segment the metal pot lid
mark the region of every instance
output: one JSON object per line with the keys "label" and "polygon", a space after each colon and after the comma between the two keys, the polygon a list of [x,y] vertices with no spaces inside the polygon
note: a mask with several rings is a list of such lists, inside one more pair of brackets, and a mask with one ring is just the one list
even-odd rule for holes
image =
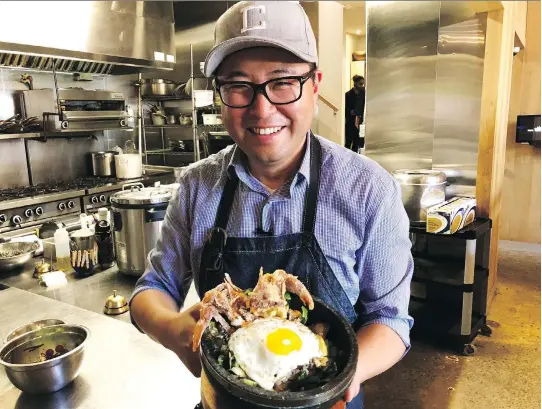
{"label": "metal pot lid", "polygon": [[175,84],[175,82],[170,80],[164,79],[142,79],[141,81],[142,83],[161,84]]}
{"label": "metal pot lid", "polygon": [[156,204],[167,203],[171,198],[172,194],[171,190],[160,187],[149,187],[140,189],[126,190],[116,193],[111,196],[111,202],[117,204],[137,205],[142,204]]}
{"label": "metal pot lid", "polygon": [[114,151],[98,151],[96,152],[92,152],[92,155],[97,156],[110,156],[118,154],[118,152]]}
{"label": "metal pot lid", "polygon": [[401,169],[393,172],[393,176],[397,179],[403,184],[422,185],[436,185],[445,183],[447,178],[445,173],[440,171],[433,170],[419,169]]}

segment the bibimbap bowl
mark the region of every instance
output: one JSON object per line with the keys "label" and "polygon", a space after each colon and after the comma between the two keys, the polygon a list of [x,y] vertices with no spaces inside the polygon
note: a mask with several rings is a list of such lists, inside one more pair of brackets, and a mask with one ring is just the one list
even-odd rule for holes
{"label": "bibimbap bowl", "polygon": [[207,328],[202,339],[200,351],[203,371],[213,389],[216,396],[228,396],[228,407],[243,408],[286,408],[305,409],[318,408],[323,409],[330,408],[342,399],[355,374],[358,352],[357,343],[355,333],[350,323],[342,316],[332,308],[314,296],[314,310],[309,311],[307,326],[320,322],[326,323],[330,327],[326,337],[340,353],[335,359],[338,371],[336,376],[323,385],[304,391],[287,391],[279,392],[266,390],[257,386],[250,386],[222,366],[213,355],[208,334],[211,329]]}

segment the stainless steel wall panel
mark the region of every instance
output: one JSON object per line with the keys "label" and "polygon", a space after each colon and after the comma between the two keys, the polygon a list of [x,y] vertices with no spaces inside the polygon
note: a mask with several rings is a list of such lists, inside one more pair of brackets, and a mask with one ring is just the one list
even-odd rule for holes
{"label": "stainless steel wall panel", "polygon": [[389,171],[405,168],[421,168],[430,169],[432,165],[435,105],[435,81],[437,65],[437,50],[440,1],[416,1],[414,2],[367,2],[367,36],[366,147],[366,155],[375,160]]}
{"label": "stainless steel wall panel", "polygon": [[0,141],[0,189],[19,186],[24,186],[29,184],[26,158],[24,144],[23,140],[6,140],[4,141]]}
{"label": "stainless steel wall panel", "polygon": [[34,184],[64,180],[73,180],[74,178],[92,175],[90,152],[104,150],[104,140],[101,139],[97,141],[87,138],[61,139],[50,139],[45,143],[37,141],[28,141],[29,157]]}
{"label": "stainless steel wall panel", "polygon": [[367,55],[366,154],[390,171],[404,168],[441,170],[446,173],[450,184],[447,189],[447,196],[462,195],[475,195],[483,71],[487,14],[474,14],[465,2],[367,2]]}
{"label": "stainless steel wall panel", "polygon": [[435,110],[435,127],[433,161],[433,169],[446,172],[450,185],[447,190],[447,196],[466,195],[475,196],[477,168],[482,86],[484,61],[486,24],[487,14],[474,14],[464,2],[442,2],[437,63]]}

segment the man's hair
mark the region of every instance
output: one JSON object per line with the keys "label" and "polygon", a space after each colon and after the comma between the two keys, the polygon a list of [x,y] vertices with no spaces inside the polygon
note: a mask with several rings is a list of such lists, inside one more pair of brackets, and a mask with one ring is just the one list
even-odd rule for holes
{"label": "man's hair", "polygon": [[359,75],[354,75],[352,79],[354,83],[356,83],[362,80],[364,80],[364,77]]}

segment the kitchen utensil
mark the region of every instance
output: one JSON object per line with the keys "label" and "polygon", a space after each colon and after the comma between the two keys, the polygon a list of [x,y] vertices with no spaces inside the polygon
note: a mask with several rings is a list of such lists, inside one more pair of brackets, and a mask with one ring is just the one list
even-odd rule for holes
{"label": "kitchen utensil", "polygon": [[61,320],[57,319],[44,319],[20,326],[15,329],[10,331],[4,340],[4,344],[20,336],[39,329],[42,328],[55,325],[65,324],[65,322]]}
{"label": "kitchen utensil", "polygon": [[151,113],[151,118],[153,126],[154,125],[161,126],[166,124],[166,116],[163,114],[159,112],[153,112],[155,113]]}
{"label": "kitchen utensil", "polygon": [[313,296],[315,307],[309,312],[307,326],[320,321],[326,323],[331,326],[326,337],[342,354],[337,359],[338,375],[326,384],[315,389],[298,392],[275,392],[249,386],[221,366],[211,353],[212,347],[207,344],[205,334],[202,340],[201,349],[202,374],[210,380],[210,386],[207,391],[208,396],[203,395],[205,401],[221,402],[220,406],[208,405],[210,409],[222,407],[232,408],[236,407],[265,408],[278,407],[282,408],[325,409],[331,408],[344,397],[344,393],[349,386],[355,373],[358,353],[357,340],[352,326],[344,317],[318,298]]}
{"label": "kitchen utensil", "polygon": [[115,155],[115,165],[117,178],[122,179],[129,179],[138,178],[142,176],[142,162],[140,154],[124,154],[120,155]]}
{"label": "kitchen utensil", "polygon": [[33,277],[37,279],[40,275],[51,271],[51,264],[46,262],[45,263],[45,259],[43,259],[42,262],[35,265]]}
{"label": "kitchen utensil", "polygon": [[195,106],[197,107],[201,107],[208,106],[213,104],[213,96],[214,94],[212,90],[195,90],[194,92]]}
{"label": "kitchen utensil", "polygon": [[204,125],[218,125],[222,124],[222,118],[221,114],[202,114],[203,122]]}
{"label": "kitchen utensil", "polygon": [[131,275],[141,276],[145,269],[148,252],[155,246],[171,195],[171,190],[160,187],[152,187],[146,188],[140,183],[123,185],[123,191],[111,195],[111,208],[113,213],[115,246],[116,259],[119,271]]}
{"label": "kitchen utensil", "polygon": [[180,124],[185,126],[192,125],[192,115],[186,114],[180,114],[179,119]]}
{"label": "kitchen utensil", "polygon": [[141,87],[141,96],[172,96],[176,94],[181,87],[186,84],[178,84],[170,80],[164,79],[142,79],[134,84]]}
{"label": "kitchen utensil", "polygon": [[39,248],[39,244],[36,242],[31,243],[25,242],[8,242],[6,243],[0,243],[0,271],[8,271],[22,266],[30,260],[33,256],[35,251]]}
{"label": "kitchen utensil", "polygon": [[94,176],[103,177],[115,177],[114,156],[118,153],[114,151],[100,151],[98,152],[91,152],[92,162],[92,168]]}
{"label": "kitchen utensil", "polygon": [[176,124],[176,119],[177,119],[175,114],[167,114],[166,117],[166,121],[168,125],[172,125]]}
{"label": "kitchen utensil", "polygon": [[93,273],[98,264],[98,247],[94,235],[90,229],[81,229],[73,232],[70,236],[70,254],[71,266],[79,276],[89,276]]}
{"label": "kitchen utensil", "polygon": [[174,140],[170,139],[169,142],[169,147],[174,151],[179,151],[183,152],[186,151],[186,147],[183,140]]}
{"label": "kitchen utensil", "polygon": [[0,352],[0,363],[4,366],[7,376],[14,386],[25,392],[37,394],[42,393],[51,393],[61,389],[70,383],[78,376],[84,357],[85,348],[91,332],[85,326],[61,324],[43,327],[13,339],[3,346]]}
{"label": "kitchen utensil", "polygon": [[[141,156],[137,153],[129,153],[130,152],[135,152],[135,144],[131,141],[127,141],[125,145],[125,150],[127,153],[120,154],[115,156],[115,164],[116,174],[117,178],[122,179],[127,179],[138,178],[142,176],[143,169],[142,164],[142,160]],[[132,150],[127,149],[130,142],[133,146]]]}
{"label": "kitchen utensil", "polygon": [[427,208],[445,201],[446,174],[440,171],[420,169],[401,169],[393,172],[393,176],[398,180],[402,191],[402,199],[405,209],[412,224],[425,224],[427,219]]}
{"label": "kitchen utensil", "polygon": [[126,300],[122,295],[118,295],[116,290],[113,290],[113,294],[107,298],[104,308],[104,314],[109,315],[118,315],[123,313],[129,310],[129,307]]}

